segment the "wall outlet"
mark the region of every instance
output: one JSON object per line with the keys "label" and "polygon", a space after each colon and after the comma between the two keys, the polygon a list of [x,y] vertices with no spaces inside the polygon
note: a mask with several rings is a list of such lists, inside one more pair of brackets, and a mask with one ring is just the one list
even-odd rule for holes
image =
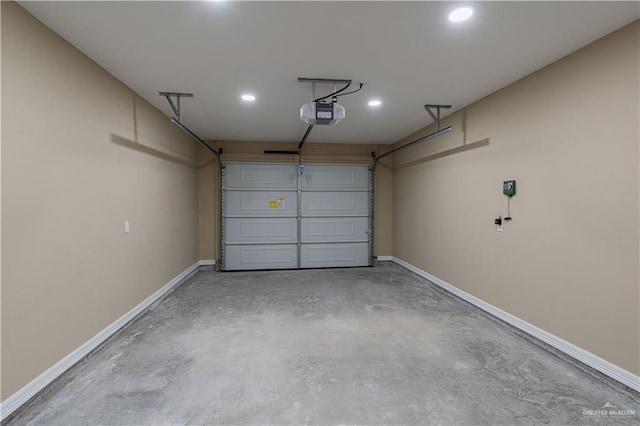
{"label": "wall outlet", "polygon": [[124,226],[124,230],[125,234],[131,233],[130,232],[130,223],[129,221],[125,221]]}

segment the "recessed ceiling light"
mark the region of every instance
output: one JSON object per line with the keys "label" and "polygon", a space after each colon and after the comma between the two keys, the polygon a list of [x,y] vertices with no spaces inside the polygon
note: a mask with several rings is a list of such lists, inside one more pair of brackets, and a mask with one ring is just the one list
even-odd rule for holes
{"label": "recessed ceiling light", "polygon": [[474,10],[472,7],[467,6],[461,7],[454,10],[449,14],[449,20],[453,22],[459,22],[464,21],[468,19],[473,15]]}
{"label": "recessed ceiling light", "polygon": [[256,97],[254,95],[248,94],[243,94],[241,97],[242,100],[247,101],[255,101]]}
{"label": "recessed ceiling light", "polygon": [[368,102],[368,105],[372,107],[376,107],[381,105],[381,101],[379,100],[372,100]]}

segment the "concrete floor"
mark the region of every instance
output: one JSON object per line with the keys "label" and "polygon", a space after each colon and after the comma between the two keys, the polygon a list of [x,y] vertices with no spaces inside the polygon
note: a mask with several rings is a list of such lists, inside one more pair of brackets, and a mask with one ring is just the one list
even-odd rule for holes
{"label": "concrete floor", "polygon": [[[620,392],[499,325],[474,308],[438,290],[435,286],[395,265],[385,264],[376,268],[264,272],[220,273],[202,271],[72,370],[10,420],[9,424],[81,425],[99,424],[138,425],[185,424],[470,424],[478,425],[517,424],[639,424],[640,404],[633,393]],[[611,417],[585,414],[585,410],[600,410],[607,402],[623,410],[635,410],[635,415]]]}

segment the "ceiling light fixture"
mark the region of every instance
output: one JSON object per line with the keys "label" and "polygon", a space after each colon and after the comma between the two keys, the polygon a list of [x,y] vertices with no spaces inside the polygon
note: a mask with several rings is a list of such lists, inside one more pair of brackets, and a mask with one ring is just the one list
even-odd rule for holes
{"label": "ceiling light fixture", "polygon": [[253,101],[255,101],[256,97],[254,95],[248,94],[243,94],[241,97],[242,100],[250,102]]}
{"label": "ceiling light fixture", "polygon": [[456,9],[452,11],[449,15],[449,20],[453,22],[460,22],[464,21],[468,19],[473,15],[474,11],[473,7],[468,6],[464,6]]}
{"label": "ceiling light fixture", "polygon": [[368,102],[368,105],[371,107],[376,107],[381,105],[381,101],[376,99],[377,100],[372,100]]}

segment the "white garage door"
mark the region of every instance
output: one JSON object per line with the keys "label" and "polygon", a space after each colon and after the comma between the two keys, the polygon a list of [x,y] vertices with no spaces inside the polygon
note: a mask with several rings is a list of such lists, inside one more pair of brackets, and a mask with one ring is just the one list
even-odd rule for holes
{"label": "white garage door", "polygon": [[232,163],[225,166],[223,186],[223,270],[312,268],[327,267],[368,266],[370,249],[369,227],[370,185],[368,166],[359,165],[309,165],[301,175],[296,165],[286,164],[248,164]]}

